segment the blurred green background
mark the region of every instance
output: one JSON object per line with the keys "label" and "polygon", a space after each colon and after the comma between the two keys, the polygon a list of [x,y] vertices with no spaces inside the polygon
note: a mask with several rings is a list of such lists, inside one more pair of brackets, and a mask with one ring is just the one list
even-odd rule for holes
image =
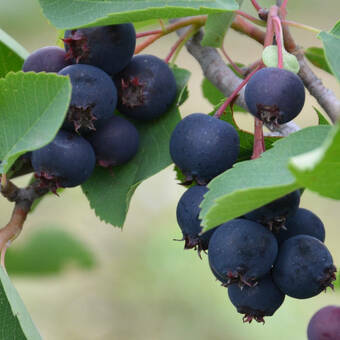
{"label": "blurred green background", "polygon": [[[201,262],[194,251],[183,251],[183,243],[171,241],[181,236],[175,217],[176,204],[184,188],[176,184],[174,171],[170,167],[140,186],[133,197],[127,220],[123,231],[100,222],[96,217],[79,189],[67,190],[60,197],[48,196],[28,219],[21,236],[14,244],[8,256],[8,269],[16,286],[44,339],[53,340],[68,339],[77,340],[136,339],[140,340],[201,339],[255,340],[260,339],[305,339],[308,320],[316,310],[328,304],[340,304],[340,292],[334,293],[330,291],[308,300],[295,300],[288,298],[274,316],[266,319],[266,324],[243,324],[241,315],[237,313],[227,298],[227,291],[218,284],[209,270],[206,255]],[[42,15],[37,0],[1,0],[0,5],[0,28],[5,30],[30,51],[46,45],[54,45],[56,41],[56,31]],[[289,1],[287,18],[329,30],[338,19],[340,4],[338,0],[319,1],[313,0]],[[301,206],[312,210],[321,217],[327,228],[326,243],[332,253],[336,263],[340,266],[339,230],[340,210],[339,202],[323,198],[306,191],[303,196]],[[198,112],[209,112],[211,108],[208,102],[201,97],[200,83],[203,75],[196,61],[183,50],[177,64],[193,71],[189,87],[191,97],[182,108],[182,115]],[[225,41],[226,50],[235,61],[248,63],[260,57],[261,49],[257,44],[231,31]],[[309,97],[303,112],[296,121],[301,127],[316,124],[317,119],[310,105],[317,105],[314,99]],[[294,34],[298,43],[304,47],[321,46],[321,42],[311,33],[294,29]],[[146,51],[164,58],[177,37],[173,34]],[[5,225],[10,217],[12,205],[1,198],[0,203],[0,226]],[[323,71],[315,71],[332,90],[339,94],[339,86],[335,80]],[[252,123],[249,115],[240,115],[236,118],[242,127],[251,128]],[[28,181],[28,177],[17,180],[18,184],[23,185]],[[254,13],[246,0],[244,10]],[[270,1],[259,1],[264,6],[270,5]],[[56,273],[46,272],[53,265]]]}

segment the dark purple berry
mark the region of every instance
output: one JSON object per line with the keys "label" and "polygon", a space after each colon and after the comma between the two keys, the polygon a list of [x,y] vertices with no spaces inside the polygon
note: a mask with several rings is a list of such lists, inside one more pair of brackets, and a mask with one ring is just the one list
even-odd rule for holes
{"label": "dark purple berry", "polygon": [[95,152],[98,164],[104,167],[118,166],[126,163],[134,157],[138,150],[139,144],[139,134],[134,125],[124,118],[119,116],[114,116],[107,119],[98,121],[95,132],[90,133],[87,137]]}
{"label": "dark purple berry", "polygon": [[287,217],[294,215],[298,209],[300,201],[300,190],[295,191],[269,203],[248,213],[244,215],[246,219],[254,221],[264,225],[268,227],[269,229],[278,232],[282,227],[284,230]]}
{"label": "dark purple berry", "polygon": [[210,240],[208,250],[208,254],[210,265],[218,275],[217,278],[223,277],[227,280],[227,284],[238,283],[242,285],[254,286],[258,280],[269,272],[276,258],[278,251],[278,244],[273,234],[263,226],[255,222],[244,219],[236,219],[223,224],[215,231]]}
{"label": "dark purple berry", "polygon": [[289,238],[297,235],[304,234],[312,236],[324,242],[325,238],[325,230],[324,225],[318,216],[309,210],[303,208],[299,208],[294,215],[287,218],[285,225],[285,229],[281,229],[276,235],[277,239],[280,244]]}
{"label": "dark purple berry", "polygon": [[131,61],[124,70],[115,77],[115,82],[119,93],[118,104],[118,111],[132,118],[139,120],[150,120],[161,116],[166,113],[175,100],[177,89],[175,78],[171,70],[163,60],[151,55],[137,55]]}
{"label": "dark purple berry", "polygon": [[320,293],[328,287],[333,287],[332,281],[334,281],[336,269],[333,263],[332,256],[324,244],[320,240],[308,235],[299,235],[288,239],[281,245],[278,257],[273,270],[273,279],[282,292],[289,296],[300,299],[310,298]]}
{"label": "dark purple berry", "polygon": [[314,314],[311,319],[308,326],[307,332],[308,340],[340,340],[340,306],[326,306],[321,309]]}
{"label": "dark purple berry", "polygon": [[251,323],[254,318],[258,322],[264,322],[264,316],[272,316],[277,309],[281,306],[284,300],[285,296],[274,283],[270,274],[268,274],[259,280],[256,286],[252,287],[244,286],[246,287],[240,287],[237,283],[233,284],[228,287],[228,294],[231,301],[239,313],[244,314],[243,321]]}
{"label": "dark purple berry", "polygon": [[62,130],[60,130],[52,142],[40,149],[33,151],[31,157],[34,170],[37,178],[39,178],[42,186],[48,186],[53,192],[59,187],[74,187],[80,185],[88,179],[94,169],[95,163],[95,155],[93,149],[88,141],[76,134]]}
{"label": "dark purple berry", "polygon": [[211,229],[201,235],[200,234],[202,230],[201,221],[199,218],[200,209],[199,206],[203,199],[204,195],[208,190],[206,186],[193,186],[188,189],[182,196],[179,201],[177,207],[176,216],[177,214],[177,221],[181,229],[185,243],[184,249],[197,248],[199,251],[208,249],[208,244],[210,239],[216,228]]}
{"label": "dark purple berry", "polygon": [[259,70],[249,81],[245,89],[245,100],[251,114],[265,122],[270,126],[275,127],[279,124],[282,124],[288,122],[293,119],[299,114],[303,107],[305,99],[305,91],[304,86],[300,78],[290,71],[283,69],[270,67]]}
{"label": "dark purple berry", "polygon": [[178,123],[173,132],[170,141],[170,153],[173,161],[181,170],[186,177],[188,182],[195,180],[201,185],[207,184],[210,180],[233,166],[238,156],[240,144],[238,135],[233,126],[226,122],[205,114],[199,113],[195,113],[186,117]]}
{"label": "dark purple berry", "polygon": [[105,26],[101,26],[89,28],[84,28],[72,30],[67,30],[63,39],[67,53],[67,57],[74,63],[89,64],[100,68],[112,76],[121,71],[130,61],[134,53],[136,42],[136,33],[133,25],[129,23],[124,24]]}
{"label": "dark purple berry", "polygon": [[63,69],[59,73],[60,75],[69,76],[72,84],[72,93],[71,102],[63,128],[81,133],[85,133],[96,129],[96,121],[102,119],[108,118],[112,116],[116,107],[117,101],[117,91],[111,78],[102,70],[94,66],[78,64],[69,66]]}
{"label": "dark purple berry", "polygon": [[65,59],[66,55],[65,51],[59,47],[55,46],[46,46],[35,51],[31,54],[28,57],[25,61],[22,68],[25,73],[30,71],[37,72],[54,72],[56,73],[71,63]]}

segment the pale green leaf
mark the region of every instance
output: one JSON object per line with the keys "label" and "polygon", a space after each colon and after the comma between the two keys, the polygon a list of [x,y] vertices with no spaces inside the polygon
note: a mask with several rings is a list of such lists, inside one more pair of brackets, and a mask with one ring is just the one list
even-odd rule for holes
{"label": "pale green leaf", "polygon": [[326,58],[332,72],[340,82],[340,22],[339,20],[330,32],[321,32],[318,36],[323,42]]}
{"label": "pale green leaf", "polygon": [[340,124],[338,123],[337,125],[333,126],[326,139],[320,147],[311,151],[295,157],[290,160],[289,167],[301,185],[312,191],[319,193],[320,195],[340,200],[340,183],[339,179],[340,169]]}
{"label": "pale green leaf", "polygon": [[55,74],[39,73],[30,72],[26,73],[21,72],[15,73],[10,72],[5,78],[0,79],[0,158],[2,161],[0,165],[0,173],[6,173],[18,157],[25,152],[37,149],[49,143],[55,136],[63,121],[68,108],[71,95],[71,85],[69,79]]}
{"label": "pale green leaf", "polygon": [[4,31],[0,29],[0,78],[4,76],[11,71],[15,72],[21,70],[24,60],[28,57],[28,53],[23,47]]}
{"label": "pale green leaf", "polygon": [[305,57],[315,66],[331,74],[332,74],[332,72],[327,62],[325,55],[324,49],[322,48],[314,47],[310,47],[304,51]]}
{"label": "pale green leaf", "polygon": [[15,339],[16,340],[40,340],[42,339],[22,301],[18,293],[2,267],[0,265],[0,303],[1,307],[0,328],[0,339],[7,340]]}
{"label": "pale green leaf", "polygon": [[[201,42],[202,46],[209,46],[218,48],[223,45],[224,38],[234,18],[234,12],[228,12],[224,13],[210,14],[205,25],[205,31],[204,36]],[[243,0],[236,0],[241,7]]]}
{"label": "pale green leaf", "polygon": [[[268,67],[278,67],[278,47],[275,45],[271,45],[266,47],[263,51],[262,56],[263,63]],[[282,52],[283,56],[283,68],[297,74],[298,73],[300,68],[299,63],[297,59],[294,55],[289,53],[288,53],[284,48]]]}
{"label": "pale green leaf", "polygon": [[143,0],[57,0],[39,0],[41,6],[44,14],[56,28],[73,28],[85,26],[94,26],[114,24],[129,22],[145,21],[150,19],[173,18],[230,11],[238,9],[238,3],[234,0]]}
{"label": "pale green leaf", "polygon": [[288,163],[291,157],[302,154],[317,148],[322,144],[331,128],[323,125],[306,128],[295,133],[274,143],[274,147],[263,153],[260,158],[253,160],[236,163],[233,168],[225,172],[212,180],[208,185],[209,189],[202,204],[201,217],[206,230],[246,213],[276,199],[297,189],[301,186],[297,181],[293,175],[288,169]]}

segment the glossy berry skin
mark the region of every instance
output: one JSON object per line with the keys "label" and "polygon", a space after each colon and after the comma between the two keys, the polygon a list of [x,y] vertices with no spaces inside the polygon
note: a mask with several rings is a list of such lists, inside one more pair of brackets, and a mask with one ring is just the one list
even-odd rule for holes
{"label": "glossy berry skin", "polygon": [[89,142],[77,134],[62,130],[60,130],[52,142],[40,149],[33,151],[31,158],[33,167],[37,177],[39,177],[43,185],[50,186],[52,190],[56,190],[59,187],[74,187],[80,185],[88,179],[92,173],[95,165],[95,155],[92,147]]}
{"label": "glossy berry skin", "polygon": [[302,109],[305,101],[305,91],[304,86],[301,80],[296,74],[284,69],[270,67],[259,70],[249,81],[245,89],[245,100],[251,114],[274,127],[276,126],[290,121],[298,115]]}
{"label": "glossy berry skin", "polygon": [[95,129],[98,121],[112,116],[116,107],[117,101],[117,91],[111,78],[103,71],[96,67],[88,65],[76,64],[78,65],[71,65],[61,70],[58,74],[60,75],[69,76],[72,84],[72,93],[71,102],[63,128],[71,131],[75,131],[83,134]]}
{"label": "glossy berry skin", "polygon": [[138,150],[139,144],[139,134],[134,125],[124,118],[119,116],[114,116],[107,119],[99,120],[95,131],[91,133],[87,136],[88,141],[90,142],[95,152],[98,164],[104,167],[108,167],[122,165],[126,163],[134,157]]}
{"label": "glossy berry skin", "polygon": [[283,242],[289,238],[297,235],[304,234],[312,236],[318,239],[323,243],[325,239],[325,230],[324,225],[318,216],[309,210],[303,208],[299,208],[294,215],[287,218],[285,225],[286,230],[282,229],[276,234],[279,244],[283,243]]}
{"label": "glossy berry skin", "polygon": [[22,71],[27,72],[31,71],[36,72],[52,72],[57,73],[66,66],[70,65],[70,61],[66,61],[66,52],[59,47],[55,46],[46,46],[35,51],[27,57],[23,65]]}
{"label": "glossy berry skin", "polygon": [[170,141],[170,154],[174,162],[182,171],[188,181],[195,179],[199,184],[203,185],[209,182],[213,178],[223,172],[232,167],[237,159],[239,151],[239,137],[233,126],[226,122],[205,114],[199,113],[195,113],[186,117],[178,123],[173,132]]}
{"label": "glossy berry skin", "polygon": [[261,279],[260,279],[255,287],[250,287],[246,286],[241,288],[237,283],[233,284],[228,287],[228,294],[231,301],[239,313],[244,314],[243,321],[249,323],[254,319],[258,322],[264,322],[264,316],[272,316],[275,312],[283,303],[285,296],[274,283],[270,274],[268,274]]}
{"label": "glossy berry skin", "polygon": [[228,284],[237,283],[252,286],[256,284],[257,280],[264,276],[270,271],[278,252],[278,244],[273,234],[265,227],[255,222],[244,219],[235,219],[221,225],[214,233],[211,238],[209,243],[208,254],[210,266],[218,273],[217,278],[223,277],[229,279]]}
{"label": "glossy berry skin", "polygon": [[308,326],[307,332],[308,340],[340,340],[340,306],[326,306],[315,313],[311,319]]}
{"label": "glossy berry skin", "polygon": [[74,63],[89,64],[100,68],[112,76],[121,71],[130,61],[134,53],[136,42],[136,33],[133,25],[129,23],[124,24],[105,26],[101,26],[89,28],[84,28],[73,30],[68,30],[65,32],[64,43],[68,58]]}
{"label": "glossy berry skin", "polygon": [[288,239],[281,245],[278,257],[273,270],[273,280],[282,292],[289,296],[300,299],[310,298],[318,294],[327,287],[332,287],[332,281],[335,280],[335,270],[332,257],[325,245],[320,240],[308,235],[299,235]]}
{"label": "glossy berry skin", "polygon": [[131,61],[124,70],[115,77],[115,83],[117,87],[119,95],[118,104],[118,111],[127,116],[139,120],[146,121],[157,118],[166,113],[175,100],[177,92],[177,85],[173,74],[169,67],[163,60],[151,55],[137,55]]}
{"label": "glossy berry skin", "polygon": [[177,221],[181,229],[185,243],[184,249],[189,249],[197,247],[200,250],[207,250],[208,248],[209,241],[212,235],[216,228],[214,228],[200,235],[202,230],[201,221],[199,218],[200,210],[199,206],[204,198],[204,194],[208,191],[208,188],[204,186],[197,186],[197,185],[189,188],[181,197],[178,203],[176,213],[177,217]]}
{"label": "glossy berry skin", "polygon": [[299,207],[300,201],[300,190],[295,191],[269,203],[246,214],[245,213],[245,218],[262,224],[266,226],[271,230],[277,231],[281,229],[281,227],[285,225],[287,218],[295,214]]}

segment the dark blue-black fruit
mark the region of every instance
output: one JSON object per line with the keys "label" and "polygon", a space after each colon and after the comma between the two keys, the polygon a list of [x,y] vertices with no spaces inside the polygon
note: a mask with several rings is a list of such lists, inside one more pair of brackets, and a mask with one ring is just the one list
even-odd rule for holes
{"label": "dark blue-black fruit", "polygon": [[89,64],[100,68],[112,76],[121,71],[130,61],[134,53],[136,42],[136,33],[133,25],[129,23],[124,24],[94,27],[88,28],[83,28],[72,30],[67,30],[63,39],[68,58],[74,63]]}
{"label": "dark blue-black fruit", "polygon": [[233,166],[238,156],[240,144],[239,137],[236,131],[232,125],[209,115],[200,113],[195,113],[186,117],[178,123],[173,132],[170,141],[170,153],[173,161],[181,170],[186,177],[188,181],[196,180],[199,184],[203,185],[209,182],[213,178]]}
{"label": "dark blue-black fruit", "polygon": [[251,114],[273,127],[288,122],[293,119],[299,114],[303,107],[305,99],[305,91],[304,86],[300,78],[295,74],[290,71],[283,69],[271,67],[267,68],[264,68],[255,73],[253,77],[248,82],[245,89],[245,100]]}
{"label": "dark blue-black fruit", "polygon": [[280,307],[284,300],[285,296],[274,283],[270,274],[268,274],[261,279],[260,279],[255,287],[240,287],[237,283],[233,284],[228,287],[228,294],[231,301],[239,313],[244,314],[243,321],[249,323],[254,319],[258,322],[264,322],[264,316],[272,316],[276,310]]}
{"label": "dark blue-black fruit", "polygon": [[115,77],[115,83],[117,87],[119,95],[118,102],[118,111],[132,118],[143,121],[157,118],[165,114],[173,103],[176,97],[177,89],[176,81],[172,72],[168,65],[163,60],[151,55],[137,55],[131,61],[124,70]]}
{"label": "dark blue-black fruit", "polygon": [[138,150],[139,144],[139,134],[134,125],[124,118],[119,116],[114,116],[107,119],[100,120],[96,126],[96,131],[90,133],[87,137],[88,140],[91,144],[95,152],[97,161],[100,166],[107,167],[122,165],[126,163],[134,157]]}
{"label": "dark blue-black fruit", "polygon": [[70,65],[69,61],[65,59],[66,55],[65,51],[59,47],[55,46],[46,46],[35,51],[27,57],[23,65],[22,71],[27,72],[31,71],[36,72],[53,72],[57,73],[66,66]]}
{"label": "dark blue-black fruit", "polygon": [[300,192],[301,191],[297,190],[293,192],[273,201],[244,215],[246,219],[252,220],[262,224],[266,226],[271,230],[278,231],[285,226],[286,220],[289,216],[291,216],[295,214],[299,207],[300,201]]}
{"label": "dark blue-black fruit", "polygon": [[204,186],[194,186],[188,189],[181,197],[178,203],[176,213],[177,217],[177,221],[181,229],[185,243],[184,249],[198,248],[198,250],[207,250],[208,248],[209,241],[216,228],[211,229],[201,235],[200,234],[202,230],[201,221],[199,218],[200,210],[201,210],[199,206],[203,199],[204,194],[208,191],[208,188]]}
{"label": "dark blue-black fruit", "polygon": [[72,131],[74,130],[80,133],[86,133],[92,130],[95,130],[96,122],[102,119],[108,118],[112,116],[116,107],[117,101],[117,91],[111,78],[102,70],[94,66],[88,65],[78,64],[76,65],[71,65],[61,70],[58,74],[70,77],[72,88],[72,94],[70,106],[64,123],[63,128]]}
{"label": "dark blue-black fruit", "polygon": [[74,187],[80,185],[88,179],[94,169],[95,163],[95,155],[92,147],[89,142],[77,134],[62,130],[60,130],[52,142],[40,149],[33,151],[31,158],[36,177],[40,179],[42,185],[47,185],[53,192],[59,187]]}
{"label": "dark blue-black fruit", "polygon": [[324,225],[318,216],[309,210],[303,208],[299,208],[294,215],[288,217],[285,223],[285,229],[280,229],[276,236],[280,244],[289,238],[297,235],[304,234],[312,236],[324,242],[325,238],[325,230]]}
{"label": "dark blue-black fruit", "polygon": [[308,325],[307,333],[308,337],[308,340],[340,340],[340,306],[326,306],[321,309],[314,314],[311,319]]}
{"label": "dark blue-black fruit", "polygon": [[287,295],[295,298],[302,299],[313,297],[329,287],[333,287],[332,281],[334,281],[336,269],[333,263],[332,256],[324,244],[320,240],[308,235],[299,235],[288,239],[281,245],[278,257],[273,270],[273,277],[274,281],[281,291]]}
{"label": "dark blue-black fruit", "polygon": [[221,277],[227,279],[227,284],[238,283],[242,285],[254,286],[259,279],[267,274],[271,269],[277,256],[278,250],[278,246],[277,241],[272,233],[265,227],[255,222],[244,219],[236,219],[223,224],[215,231],[210,240],[208,250],[209,263],[216,275],[217,279]]}

